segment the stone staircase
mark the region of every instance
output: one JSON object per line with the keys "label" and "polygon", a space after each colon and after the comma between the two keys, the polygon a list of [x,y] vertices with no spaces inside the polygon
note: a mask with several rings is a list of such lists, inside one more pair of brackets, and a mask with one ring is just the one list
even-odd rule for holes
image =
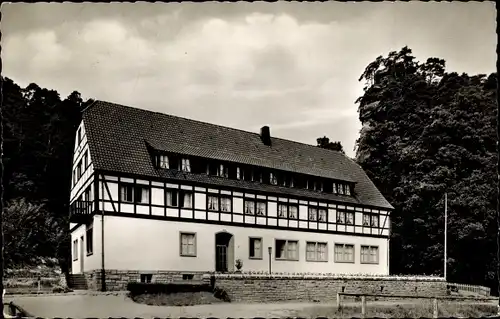
{"label": "stone staircase", "polygon": [[74,290],[88,290],[88,287],[86,279],[84,275],[82,274],[70,274],[69,278],[68,287]]}

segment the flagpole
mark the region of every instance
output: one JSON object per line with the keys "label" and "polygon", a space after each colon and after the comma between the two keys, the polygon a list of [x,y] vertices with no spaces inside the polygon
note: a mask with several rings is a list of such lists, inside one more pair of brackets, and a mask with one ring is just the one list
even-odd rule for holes
{"label": "flagpole", "polygon": [[445,218],[444,233],[444,278],[446,281],[447,277],[447,193],[445,193],[445,210],[444,214]]}

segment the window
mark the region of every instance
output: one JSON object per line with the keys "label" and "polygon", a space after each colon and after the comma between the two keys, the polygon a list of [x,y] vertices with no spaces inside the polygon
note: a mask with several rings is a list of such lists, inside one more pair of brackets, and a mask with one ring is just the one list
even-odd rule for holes
{"label": "window", "polygon": [[77,144],[78,146],[81,142],[82,137],[81,134],[81,126],[78,130],[77,135]]}
{"label": "window", "polygon": [[308,219],[311,221],[316,221],[317,219],[317,215],[318,211],[316,207],[309,207],[308,212],[309,212],[308,215]]}
{"label": "window", "polygon": [[346,195],[350,196],[351,194],[351,189],[350,185],[345,185],[345,195]]}
{"label": "window", "polygon": [[228,178],[228,166],[227,168],[224,164],[220,164],[219,166],[218,175],[219,177],[223,177]]}
{"label": "window", "polygon": [[262,201],[245,199],[244,204],[244,213],[249,215],[253,215],[255,214],[259,216],[265,216],[266,214],[266,202]]}
{"label": "window", "polygon": [[131,184],[120,184],[120,200],[123,202],[136,203],[140,203],[145,204],[149,203],[149,188],[145,186],[136,185],[135,187]]}
{"label": "window", "polygon": [[84,160],[84,164],[83,164],[84,166],[82,167],[87,168],[88,164],[88,151],[86,151],[83,158]]}
{"label": "window", "polygon": [[339,224],[354,225],[354,212],[337,211],[337,223]]}
{"label": "window", "polygon": [[77,166],[77,177],[79,180],[82,175],[82,160],[80,160]]}
{"label": "window", "polygon": [[324,208],[319,208],[318,211],[318,221],[322,222],[326,222],[327,218],[327,210]]}
{"label": "window", "polygon": [[92,255],[93,253],[93,224],[91,224],[87,226],[86,233],[86,246],[87,256]]}
{"label": "window", "polygon": [[78,239],[75,239],[73,242],[73,261],[79,260],[78,259]]}
{"label": "window", "polygon": [[157,160],[158,162],[158,167],[164,169],[169,169],[169,159],[167,155],[159,155]]}
{"label": "window", "polygon": [[152,274],[142,274],[141,273],[140,278],[141,283],[151,283],[152,279]]}
{"label": "window", "polygon": [[192,208],[193,206],[193,193],[191,192],[185,191],[181,191],[180,194],[181,198],[180,199],[180,207],[183,208]]}
{"label": "window", "polygon": [[166,205],[168,206],[177,207],[178,205],[178,190],[171,189],[167,189],[166,192]]}
{"label": "window", "polygon": [[292,187],[293,189],[294,185],[294,181],[293,177],[290,177],[290,185],[289,183],[290,187]]}
{"label": "window", "polygon": [[298,205],[289,205],[288,210],[290,220],[291,219],[297,219],[298,217]]}
{"label": "window", "polygon": [[73,185],[75,185],[77,181],[76,169],[74,170],[73,171]]}
{"label": "window", "polygon": [[335,262],[341,262],[354,263],[354,245],[348,244],[335,244]]}
{"label": "window", "polygon": [[240,167],[237,167],[236,170],[236,177],[239,181],[241,178],[241,176]]}
{"label": "window", "polygon": [[378,264],[378,247],[376,246],[361,246],[361,263]]}
{"label": "window", "polygon": [[328,260],[327,255],[327,243],[313,242],[307,242],[306,245],[306,260],[309,261],[326,261]]}
{"label": "window", "polygon": [[275,185],[279,184],[278,183],[278,180],[276,174],[275,174],[271,172],[270,175],[270,184]]}
{"label": "window", "polygon": [[220,200],[220,211],[228,212],[231,211],[231,198],[229,197],[221,197]]}
{"label": "window", "polygon": [[283,218],[287,218],[288,214],[288,204],[278,203],[278,217]]}
{"label": "window", "polygon": [[191,172],[191,169],[190,160],[186,158],[183,158],[181,161],[181,170],[185,172]]}
{"label": "window", "polygon": [[377,214],[363,213],[363,223],[362,221],[363,226],[379,227],[379,217]]}
{"label": "window", "polygon": [[287,260],[299,260],[298,253],[298,241],[286,240],[276,240],[275,243],[275,257],[276,259]]}
{"label": "window", "polygon": [[196,234],[194,233],[182,233],[181,231],[180,236],[180,255],[183,256],[190,256],[195,257],[196,255]]}
{"label": "window", "polygon": [[337,193],[341,195],[344,195],[344,185],[342,184],[337,184]]}
{"label": "window", "polygon": [[257,207],[256,214],[260,216],[265,216],[266,214],[266,202],[261,201],[257,201],[256,204]]}
{"label": "window", "polygon": [[232,202],[231,197],[223,196],[209,196],[207,197],[208,205],[208,210],[217,211],[230,212],[232,209]]}
{"label": "window", "polygon": [[250,237],[249,240],[249,258],[252,259],[262,259],[262,238],[254,238]]}
{"label": "window", "polygon": [[245,200],[244,205],[244,213],[250,215],[254,215],[255,211],[255,202],[253,201]]}

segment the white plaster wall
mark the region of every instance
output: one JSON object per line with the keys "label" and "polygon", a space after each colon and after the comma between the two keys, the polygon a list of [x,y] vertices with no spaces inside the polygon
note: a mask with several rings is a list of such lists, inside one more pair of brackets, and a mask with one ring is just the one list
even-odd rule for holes
{"label": "white plaster wall", "polygon": [[[97,269],[101,269],[101,255],[102,249],[101,245],[102,241],[101,230],[102,230],[101,223],[101,216],[93,216],[93,254],[87,257],[86,246],[86,229],[85,225],[81,225],[71,233],[71,250],[72,272],[74,274],[79,274],[84,271],[88,271]],[[78,238],[78,260],[74,261],[73,248],[73,241]],[[84,236],[84,250],[83,257],[84,255],[84,260],[83,271],[81,268],[81,251],[80,253],[81,245],[81,236]]]}
{"label": "white plaster wall", "polygon": [[[388,274],[387,238],[358,237],[347,235],[322,234],[309,232],[268,229],[259,229],[247,227],[228,226],[198,223],[165,221],[137,218],[105,216],[105,263],[107,269],[130,270],[143,270],[208,271],[215,271],[215,233],[222,231],[226,231],[234,235],[235,245],[235,259],[242,258],[244,265],[242,270],[268,271],[269,259],[267,247],[273,246],[272,265],[273,272],[308,272]],[[299,261],[287,261],[275,260],[274,255],[275,247],[274,239],[287,239],[299,241]],[[328,262],[305,262],[305,253],[306,241],[328,242]],[[181,257],[179,251],[180,231],[197,233],[197,257]],[[334,263],[334,247],[335,243],[355,244],[355,263]],[[379,264],[360,264],[360,245],[379,245]],[[263,237],[263,260],[249,260],[249,237]]]}

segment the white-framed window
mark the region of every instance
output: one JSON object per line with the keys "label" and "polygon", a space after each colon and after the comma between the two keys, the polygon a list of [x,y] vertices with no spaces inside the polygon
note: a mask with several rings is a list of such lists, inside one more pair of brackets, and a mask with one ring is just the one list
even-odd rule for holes
{"label": "white-framed window", "polygon": [[363,214],[363,218],[362,225],[365,226],[369,226],[370,224],[370,214],[365,213]]}
{"label": "white-framed window", "polygon": [[218,202],[219,202],[219,198],[216,196],[208,196],[208,210],[217,211],[218,211],[219,207]]}
{"label": "white-framed window", "polygon": [[379,227],[379,215],[375,214],[372,214],[371,217],[371,227]]}
{"label": "white-framed window", "polygon": [[244,213],[248,215],[254,215],[255,213],[255,201],[251,200],[245,200],[244,203]]}
{"label": "white-framed window", "polygon": [[298,249],[298,241],[294,240],[282,240],[276,239],[275,242],[275,257],[276,259],[285,260],[293,260],[295,261],[299,260]]}
{"label": "white-framed window", "polygon": [[157,160],[158,162],[158,167],[164,169],[169,169],[169,159],[167,155],[159,155]]}
{"label": "white-framed window", "polygon": [[83,164],[84,166],[82,167],[87,168],[88,164],[88,150],[87,150],[84,155],[83,160]]}
{"label": "white-framed window", "polygon": [[196,234],[194,233],[182,232],[180,234],[180,254],[181,256],[185,256],[196,257]]}
{"label": "white-framed window", "polygon": [[288,205],[285,203],[278,203],[278,217],[283,218],[287,218],[288,216]]}
{"label": "white-framed window", "polygon": [[311,221],[316,221],[317,219],[318,209],[315,207],[309,207],[308,210],[308,219]]}
{"label": "white-framed window", "polygon": [[178,206],[178,190],[174,189],[166,189],[165,193],[166,203],[167,206],[176,207]]}
{"label": "white-framed window", "polygon": [[378,264],[378,259],[379,250],[378,246],[361,246],[361,263],[372,264]]}
{"label": "white-framed window", "polygon": [[262,201],[256,201],[256,214],[260,216],[265,216],[266,214],[266,202]]}
{"label": "white-framed window", "polygon": [[323,242],[307,242],[306,245],[306,261],[328,261],[327,251],[327,243]]}
{"label": "white-framed window", "polygon": [[262,238],[258,237],[250,237],[249,240],[249,258],[252,259],[262,259]]}
{"label": "white-framed window", "polygon": [[150,191],[149,187],[141,185],[137,185],[129,184],[124,183],[120,185],[120,200],[123,202],[133,203],[148,204],[149,202],[149,191]]}
{"label": "white-framed window", "polygon": [[338,211],[337,212],[337,223],[339,224],[354,225],[354,212]]}
{"label": "white-framed window", "polygon": [[276,174],[272,172],[270,174],[270,184],[275,185],[279,184],[278,183],[278,180]]}
{"label": "white-framed window", "polygon": [[87,256],[92,255],[93,253],[93,223],[92,223],[86,226],[86,248]]}
{"label": "white-framed window", "polygon": [[297,219],[298,217],[298,205],[296,205],[290,204],[288,208],[288,217],[291,219]]}
{"label": "white-framed window", "polygon": [[190,160],[187,158],[182,158],[181,161],[181,170],[185,172],[191,172]]}
{"label": "white-framed window", "polygon": [[78,239],[74,239],[76,240],[73,240],[73,261],[79,260],[78,259]]}
{"label": "white-framed window", "polygon": [[220,200],[220,211],[227,212],[231,211],[231,198],[229,197],[221,197]]}
{"label": "white-framed window", "polygon": [[79,163],[78,161],[77,170],[77,178],[80,179],[82,175],[83,171],[82,173],[82,160],[80,159]]}
{"label": "white-framed window", "polygon": [[351,189],[350,185],[346,184],[345,187],[345,195],[351,196]]}
{"label": "white-framed window", "polygon": [[334,254],[335,256],[335,262],[344,263],[342,262],[349,263],[354,263],[354,245],[350,244],[335,244],[334,248],[335,250]]}
{"label": "white-framed window", "polygon": [[322,222],[326,222],[327,220],[327,212],[326,208],[320,208],[322,207],[318,208],[318,221]]}
{"label": "white-framed window", "polygon": [[192,208],[193,206],[193,194],[192,192],[184,191],[180,191],[181,199],[180,203],[182,208]]}

